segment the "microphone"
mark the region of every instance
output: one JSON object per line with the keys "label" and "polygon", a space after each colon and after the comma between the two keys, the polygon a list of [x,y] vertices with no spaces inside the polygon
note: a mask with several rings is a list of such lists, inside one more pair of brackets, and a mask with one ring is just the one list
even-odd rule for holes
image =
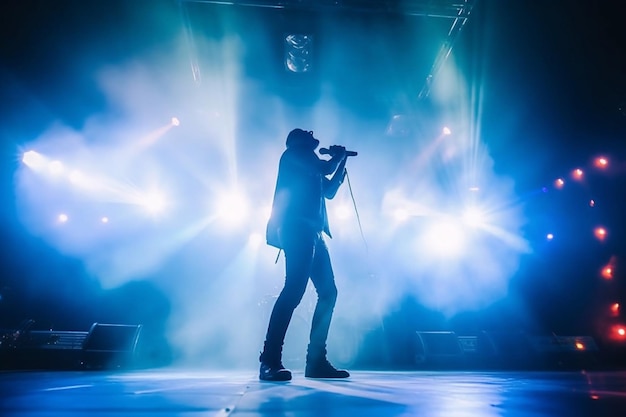
{"label": "microphone", "polygon": [[[333,156],[335,152],[330,152],[332,151],[327,148],[320,148],[318,152],[322,155],[329,155]],[[355,151],[348,151],[346,150],[345,152],[346,156],[356,156],[359,154]]]}

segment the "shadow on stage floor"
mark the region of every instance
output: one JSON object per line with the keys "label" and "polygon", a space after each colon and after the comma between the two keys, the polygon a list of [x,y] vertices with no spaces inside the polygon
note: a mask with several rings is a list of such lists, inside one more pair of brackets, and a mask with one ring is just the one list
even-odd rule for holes
{"label": "shadow on stage floor", "polygon": [[306,378],[297,369],[291,382],[283,383],[259,382],[255,370],[235,371],[192,370],[177,368],[163,368],[148,370],[104,371],[5,371],[0,373],[0,413],[3,417],[22,416],[136,416],[140,415],[199,416],[404,416],[626,416],[626,371],[568,371],[554,372],[532,371],[354,371],[348,380],[315,380]]}

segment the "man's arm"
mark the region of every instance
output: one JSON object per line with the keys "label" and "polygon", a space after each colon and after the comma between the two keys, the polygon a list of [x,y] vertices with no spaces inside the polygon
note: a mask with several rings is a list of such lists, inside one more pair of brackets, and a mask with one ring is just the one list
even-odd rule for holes
{"label": "man's arm", "polygon": [[334,198],[346,175],[346,171],[345,167],[347,159],[344,154],[335,171],[333,175],[330,179],[325,179],[324,184],[324,196],[329,199]]}

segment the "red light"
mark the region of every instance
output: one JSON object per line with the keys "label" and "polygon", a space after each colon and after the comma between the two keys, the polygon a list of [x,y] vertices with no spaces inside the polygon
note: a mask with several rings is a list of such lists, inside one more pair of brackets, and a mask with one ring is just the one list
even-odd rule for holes
{"label": "red light", "polygon": [[608,265],[604,267],[601,272],[601,276],[605,279],[610,280],[613,278],[613,269],[611,265]]}
{"label": "red light", "polygon": [[603,240],[606,238],[607,232],[605,228],[603,227],[598,227],[594,229],[594,233],[595,237],[599,240]]}
{"label": "red light", "polygon": [[612,326],[610,330],[609,337],[611,339],[614,341],[618,342],[622,342],[626,341],[626,327],[622,324],[617,324],[613,326]]}
{"label": "red light", "polygon": [[615,303],[611,305],[610,310],[613,316],[618,316],[620,311],[620,305],[619,303]]}

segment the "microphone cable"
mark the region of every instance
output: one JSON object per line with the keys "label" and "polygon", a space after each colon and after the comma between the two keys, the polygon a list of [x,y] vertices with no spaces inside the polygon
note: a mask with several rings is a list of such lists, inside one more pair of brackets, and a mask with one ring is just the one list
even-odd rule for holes
{"label": "microphone cable", "polygon": [[349,176],[347,169],[346,170],[346,177],[350,194],[353,204],[361,236],[365,246],[366,252],[369,256],[369,250],[367,241],[365,237],[357,206],[352,188]]}

